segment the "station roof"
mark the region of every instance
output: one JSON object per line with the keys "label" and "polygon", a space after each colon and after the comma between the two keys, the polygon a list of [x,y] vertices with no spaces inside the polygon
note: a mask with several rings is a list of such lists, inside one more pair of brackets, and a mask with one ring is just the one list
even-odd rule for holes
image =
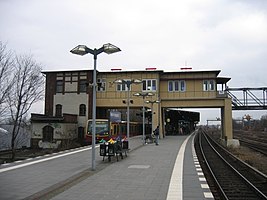
{"label": "station roof", "polygon": [[[150,67],[147,68],[143,69],[144,70],[136,69],[124,70],[121,68],[113,68],[109,70],[97,70],[98,72],[109,73],[125,73],[130,72],[128,73],[141,72],[149,72],[166,73],[196,73],[211,72],[216,73],[217,76],[221,71],[222,70],[160,70],[156,68]],[[88,68],[84,69],[56,69],[46,70],[42,70],[42,73],[47,73],[62,72],[66,72],[83,71],[93,71],[93,69],[89,69]]]}
{"label": "station roof", "polygon": [[217,84],[224,84],[231,80],[231,78],[225,77],[217,77],[216,81],[217,79]]}
{"label": "station roof", "polygon": [[138,69],[124,70],[120,68],[114,68],[108,71],[100,71],[98,72],[109,73],[126,73],[143,72],[154,72],[167,74],[170,73],[196,73],[211,72],[216,74],[217,75],[222,71],[220,70],[191,70],[187,69],[183,70],[160,70],[156,68],[150,67],[148,68],[146,68],[143,70]]}
{"label": "station roof", "polygon": [[50,70],[42,70],[41,72],[44,74],[48,73],[52,73],[67,72],[74,72],[89,71],[93,71],[93,69],[52,69]]}
{"label": "station roof", "polygon": [[[206,70],[208,69],[200,70],[192,70],[192,68],[180,68],[180,70],[159,70],[156,68],[152,67],[148,67],[143,70],[134,69],[128,70],[124,70],[120,68],[112,68],[111,70],[107,71],[103,71],[97,70],[98,73],[155,73],[166,74],[170,74],[177,73],[175,74],[182,73],[210,73],[215,73],[217,77],[222,70]],[[53,70],[43,70],[42,73],[44,74],[48,73],[67,72],[72,72],[91,71],[91,72],[94,70],[90,69],[65,69],[59,70],[61,69],[57,69]],[[224,84],[228,82],[231,78],[225,77],[218,77],[216,79],[218,84]]]}
{"label": "station roof", "polygon": [[173,108],[169,108],[167,114],[167,115],[173,119],[175,119],[177,121],[182,120],[190,122],[199,122],[200,120],[200,113],[198,112],[196,112],[181,110]]}

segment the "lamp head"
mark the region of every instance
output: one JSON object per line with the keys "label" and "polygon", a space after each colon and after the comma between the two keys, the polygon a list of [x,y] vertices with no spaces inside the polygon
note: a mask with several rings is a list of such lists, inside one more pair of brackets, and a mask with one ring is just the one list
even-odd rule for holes
{"label": "lamp head", "polygon": [[134,96],[141,96],[141,93],[136,93],[134,94],[132,95]]}
{"label": "lamp head", "polygon": [[85,45],[79,45],[77,46],[70,51],[71,53],[83,56],[84,55],[88,53],[89,53],[88,50],[89,48]]}
{"label": "lamp head", "polygon": [[150,92],[146,92],[148,93],[135,93],[134,96],[144,96],[142,97],[150,96],[154,96],[154,94]]}
{"label": "lamp head", "polygon": [[105,44],[103,46],[103,52],[107,53],[108,54],[116,53],[117,52],[121,51],[120,48],[116,47],[116,46],[109,43]]}
{"label": "lamp head", "polygon": [[142,82],[142,80],[137,79],[133,79],[132,81],[132,83],[137,84],[143,83]]}
{"label": "lamp head", "polygon": [[145,96],[154,96],[156,94],[149,92],[145,94],[147,95]]}
{"label": "lamp head", "polygon": [[116,79],[118,80],[113,81],[114,83],[119,84],[123,84],[125,81],[121,79]]}

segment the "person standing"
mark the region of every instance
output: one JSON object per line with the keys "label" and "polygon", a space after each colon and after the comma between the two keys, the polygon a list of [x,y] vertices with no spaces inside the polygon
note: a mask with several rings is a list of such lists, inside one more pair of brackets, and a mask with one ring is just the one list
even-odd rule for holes
{"label": "person standing", "polygon": [[157,146],[159,143],[159,127],[158,125],[154,131],[155,138],[155,142]]}

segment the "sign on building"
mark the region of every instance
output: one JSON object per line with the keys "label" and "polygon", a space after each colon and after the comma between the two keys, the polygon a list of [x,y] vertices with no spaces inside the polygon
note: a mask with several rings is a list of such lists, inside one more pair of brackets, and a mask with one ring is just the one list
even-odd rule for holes
{"label": "sign on building", "polygon": [[119,123],[121,122],[121,112],[117,111],[110,111],[110,122],[114,122]]}

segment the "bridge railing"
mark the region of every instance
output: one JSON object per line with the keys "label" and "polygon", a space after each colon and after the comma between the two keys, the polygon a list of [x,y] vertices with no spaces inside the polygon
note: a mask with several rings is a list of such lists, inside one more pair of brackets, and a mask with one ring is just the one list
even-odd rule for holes
{"label": "bridge railing", "polygon": [[235,110],[260,110],[267,109],[267,87],[262,87],[260,88],[226,88],[225,91],[232,100],[232,105],[233,105],[232,109]]}

